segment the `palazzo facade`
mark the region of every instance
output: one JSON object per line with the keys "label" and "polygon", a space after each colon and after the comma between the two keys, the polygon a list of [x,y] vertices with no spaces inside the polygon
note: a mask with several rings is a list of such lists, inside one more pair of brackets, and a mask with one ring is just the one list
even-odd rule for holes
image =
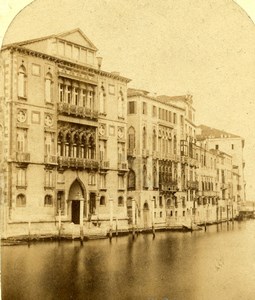
{"label": "palazzo facade", "polygon": [[225,221],[238,216],[238,208],[245,199],[244,165],[243,154],[244,140],[240,137],[204,126],[196,126],[192,95],[176,96],[151,96],[148,91],[126,88],[130,80],[115,72],[102,71],[102,57],[96,57],[97,49],[80,29],[63,33],[8,45],[2,47],[0,61],[0,174],[1,229],[2,237],[32,234],[100,234],[115,231],[128,231],[132,228],[144,229],[157,228],[180,228],[187,225]]}
{"label": "palazzo facade", "polygon": [[27,233],[27,221],[34,232],[52,232],[56,226],[56,222],[61,218],[63,230],[68,229],[68,224],[84,224],[85,230],[94,226],[109,227],[109,222],[117,218],[119,228],[127,228],[128,221],[126,209],[126,174],[128,170],[126,155],[126,108],[128,79],[117,74],[101,71],[102,58],[96,58],[97,49],[81,30],[77,29],[61,34],[4,46],[2,50],[2,74],[4,86],[4,93],[1,98],[1,106],[3,115],[1,148],[2,152],[1,166],[4,172],[2,191],[2,202],[3,232],[5,236]]}

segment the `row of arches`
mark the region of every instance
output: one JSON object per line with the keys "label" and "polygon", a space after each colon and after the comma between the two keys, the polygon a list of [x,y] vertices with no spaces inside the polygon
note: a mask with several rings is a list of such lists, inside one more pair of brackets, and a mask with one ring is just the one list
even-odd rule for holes
{"label": "row of arches", "polygon": [[[154,128],[152,135],[152,149],[153,151],[157,151],[157,147],[160,152],[164,153],[173,152],[175,155],[177,152],[177,140],[176,135],[170,136],[172,135],[163,135],[163,136],[159,134],[157,135],[156,131]],[[135,130],[133,126],[130,126],[128,130],[128,149],[131,151],[135,149],[136,145],[136,134]],[[142,148],[147,150],[148,146],[148,136],[146,127],[144,126],[142,130]]]}
{"label": "row of arches", "polygon": [[60,156],[81,158],[94,159],[96,158],[96,146],[95,131],[90,130],[86,129],[61,129],[58,134],[58,152]]}

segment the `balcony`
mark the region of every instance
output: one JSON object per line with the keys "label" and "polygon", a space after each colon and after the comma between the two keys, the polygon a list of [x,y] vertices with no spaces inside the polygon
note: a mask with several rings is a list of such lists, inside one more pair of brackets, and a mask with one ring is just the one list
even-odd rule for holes
{"label": "balcony", "polygon": [[61,156],[59,157],[58,158],[58,164],[60,168],[66,168],[85,169],[98,169],[99,167],[99,163],[97,160],[91,159],[80,158],[66,157]]}
{"label": "balcony", "polygon": [[16,161],[20,163],[29,163],[30,161],[30,153],[20,152],[16,152]]}
{"label": "balcony", "polygon": [[145,149],[142,149],[142,155],[145,159],[146,158],[149,156],[149,150]]}
{"label": "balcony", "polygon": [[188,184],[187,185],[189,189],[194,190],[198,190],[198,185],[199,187],[198,181],[188,181]]}
{"label": "balcony", "polygon": [[72,104],[59,102],[58,105],[58,112],[61,114],[65,114],[74,116],[82,118],[97,119],[98,117],[98,111],[93,110],[83,107],[77,106]]}
{"label": "balcony", "polygon": [[52,164],[54,165],[57,164],[57,157],[52,155],[45,155],[44,158],[44,163],[49,165]]}
{"label": "balcony", "polygon": [[178,191],[178,186],[177,181],[169,181],[171,182],[161,183],[159,185],[159,190],[162,191],[167,191],[174,192]]}
{"label": "balcony", "polygon": [[127,162],[118,162],[118,170],[121,171],[128,171],[128,166]]}
{"label": "balcony", "polygon": [[110,167],[110,161],[100,161],[100,169],[104,170],[108,170]]}
{"label": "balcony", "polygon": [[136,156],[136,149],[128,149],[127,152],[127,156],[135,158]]}
{"label": "balcony", "polygon": [[186,164],[188,164],[188,157],[184,156],[181,156],[181,163]]}
{"label": "balcony", "polygon": [[221,189],[223,190],[228,189],[228,184],[226,183],[221,183]]}
{"label": "balcony", "polygon": [[197,166],[197,162],[194,158],[190,158],[188,159],[189,161],[190,166],[198,167]]}

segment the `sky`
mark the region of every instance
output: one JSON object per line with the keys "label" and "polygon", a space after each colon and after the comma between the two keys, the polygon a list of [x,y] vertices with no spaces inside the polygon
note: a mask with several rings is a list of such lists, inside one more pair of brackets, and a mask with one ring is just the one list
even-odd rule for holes
{"label": "sky", "polygon": [[[203,124],[242,136],[245,140],[244,159],[246,163],[245,171],[247,200],[255,200],[255,182],[254,178],[255,162],[255,40],[255,1],[251,0],[181,0],[66,0],[37,0],[33,1],[25,0],[0,0],[0,42],[9,43],[61,32],[79,27],[99,49],[99,55],[103,57],[102,69],[109,71],[119,71],[122,75],[132,79],[129,86],[147,90],[154,94],[182,95],[189,93],[193,95],[194,106],[196,110],[196,124]],[[16,15],[15,21],[11,22]]]}

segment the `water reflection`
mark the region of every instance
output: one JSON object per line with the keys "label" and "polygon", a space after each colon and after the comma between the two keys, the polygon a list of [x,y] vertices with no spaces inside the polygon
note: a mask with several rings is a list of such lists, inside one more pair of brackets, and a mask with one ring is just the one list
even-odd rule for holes
{"label": "water reflection", "polygon": [[32,244],[28,247],[24,245],[2,248],[2,279],[3,299],[130,299],[218,299],[254,299],[255,287],[255,221],[236,223],[231,222],[207,227],[207,231],[202,231],[182,233],[178,232],[157,232],[154,241],[152,234],[136,235],[134,241],[132,236],[113,238],[111,243],[107,240],[90,241],[81,246],[79,241],[48,242]]}

